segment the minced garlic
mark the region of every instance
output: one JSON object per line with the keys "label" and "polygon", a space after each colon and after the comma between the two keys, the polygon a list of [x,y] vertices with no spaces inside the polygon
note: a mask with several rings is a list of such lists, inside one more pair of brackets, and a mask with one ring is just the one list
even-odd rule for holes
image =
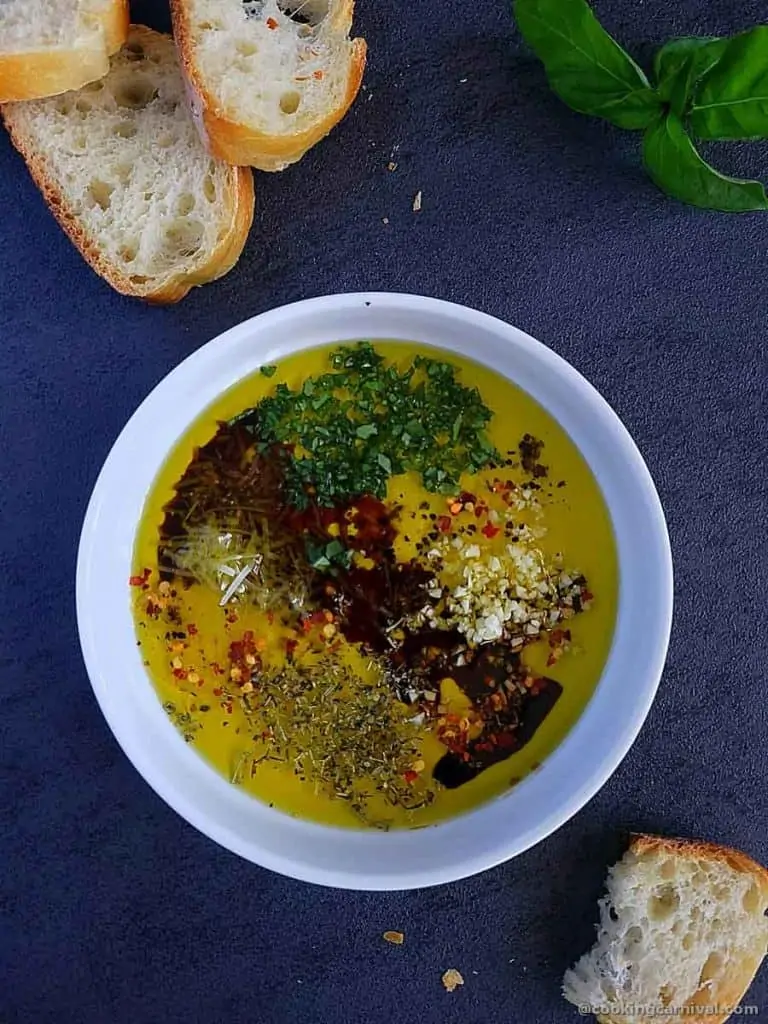
{"label": "minced garlic", "polygon": [[[506,545],[503,552],[484,555],[478,543],[465,544],[459,536],[451,542],[451,555],[463,563],[460,583],[452,586],[444,584],[436,575],[427,585],[427,592],[432,601],[420,610],[418,618],[436,628],[455,628],[464,635],[471,646],[508,639],[512,647],[520,648],[572,614],[575,598],[584,606],[583,578],[576,574],[571,575],[546,564],[542,552],[531,544],[532,538]],[[434,550],[427,555],[434,561],[442,559],[442,551]]]}

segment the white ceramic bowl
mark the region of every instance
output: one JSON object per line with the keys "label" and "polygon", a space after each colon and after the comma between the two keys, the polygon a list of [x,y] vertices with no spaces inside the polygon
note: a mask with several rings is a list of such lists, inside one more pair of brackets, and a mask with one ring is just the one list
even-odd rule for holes
{"label": "white ceramic bowl", "polygon": [[[631,746],[647,714],[659,682],[667,650],[672,614],[672,569],[669,542],[661,506],[650,475],[627,431],[605,401],[573,368],[546,347],[508,324],[465,307],[423,297],[375,293],[339,295],[305,301],[268,312],[233,328],[189,357],[159,384],[133,415],[112,449],[98,478],[84,521],[77,567],[77,616],[84,659],[98,702],[118,742],[143,777],[171,807],[207,836],[253,862],[295,878],[339,887],[382,890],[416,888],[463,878],[515,856],[550,834],[582,807],[606,781]],[[297,820],[266,806],[225,781],[183,741],[169,721],[146,674],[135,641],[128,584],[135,533],[147,493],[168,452],[194,419],[224,390],[265,363],[273,363],[298,350],[360,338],[413,340],[469,356],[510,378],[546,407],[577,443],[603,491],[613,521],[620,565],[620,592],[615,636],[605,671],[583,715],[542,767],[505,795],[449,822],[418,830],[383,833],[337,829]]]}

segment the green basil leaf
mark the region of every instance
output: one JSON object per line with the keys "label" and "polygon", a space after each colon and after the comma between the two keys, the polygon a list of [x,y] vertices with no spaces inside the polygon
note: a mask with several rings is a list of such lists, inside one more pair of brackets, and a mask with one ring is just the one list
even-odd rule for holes
{"label": "green basil leaf", "polygon": [[514,0],[514,11],[521,34],[543,63],[550,86],[566,104],[581,113],[600,117],[622,128],[641,129],[648,126],[660,110],[661,103],[642,70],[602,27],[585,0]]}
{"label": "green basil leaf", "polygon": [[692,99],[695,88],[705,74],[718,62],[728,45],[728,40],[722,38],[684,37],[669,41],[657,52],[654,62],[654,69],[657,80],[658,93],[662,101],[669,102],[674,113],[681,117],[686,115]]}
{"label": "green basil leaf", "polygon": [[768,209],[768,198],[760,182],[735,179],[722,175],[701,158],[687,134],[682,120],[671,111],[648,128],[644,136],[643,155],[645,166],[652,180],[664,192],[686,203],[705,208],[729,212],[741,212]]}
{"label": "green basil leaf", "polygon": [[700,138],[710,140],[734,140],[768,138],[768,25],[762,25],[730,39],[722,55],[703,79],[690,112],[692,132]]}

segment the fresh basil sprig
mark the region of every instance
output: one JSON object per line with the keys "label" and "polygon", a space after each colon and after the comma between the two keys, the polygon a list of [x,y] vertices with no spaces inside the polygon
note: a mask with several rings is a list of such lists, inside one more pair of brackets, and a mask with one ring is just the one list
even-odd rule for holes
{"label": "fresh basil sprig", "polygon": [[761,182],[736,179],[722,175],[703,160],[696,150],[679,116],[671,110],[646,131],[643,144],[643,156],[645,167],[654,183],[665,192],[683,202],[700,207],[727,212],[743,212],[768,209],[768,199]]}
{"label": "fresh basil sprig", "polygon": [[728,41],[723,53],[706,74],[690,108],[691,129],[699,138],[711,140],[731,139],[740,140],[765,138],[768,134],[768,26],[763,25],[736,36]]}
{"label": "fresh basil sprig", "polygon": [[518,24],[526,40],[543,60],[550,86],[568,105],[579,112],[600,117],[622,128],[639,129],[647,127],[658,113],[661,103],[643,71],[602,27],[587,3],[582,1],[564,3],[560,0],[516,0],[515,9]]}
{"label": "fresh basil sprig", "polygon": [[521,33],[543,63],[551,88],[572,108],[584,114],[600,117],[622,128],[644,130],[643,160],[650,177],[660,189],[681,201],[709,209],[737,212],[768,209],[765,188],[758,182],[731,178],[717,172],[698,154],[692,136],[707,140],[768,138],[768,26],[760,26],[729,39],[686,37],[669,41],[657,52],[654,64],[655,85],[599,23],[586,0],[513,0],[514,11]]}
{"label": "fresh basil sprig", "polygon": [[675,114],[682,118],[686,116],[693,92],[703,77],[720,59],[729,41],[722,38],[685,37],[669,41],[657,52],[654,62],[654,70],[658,83],[658,93],[661,100],[668,103]]}

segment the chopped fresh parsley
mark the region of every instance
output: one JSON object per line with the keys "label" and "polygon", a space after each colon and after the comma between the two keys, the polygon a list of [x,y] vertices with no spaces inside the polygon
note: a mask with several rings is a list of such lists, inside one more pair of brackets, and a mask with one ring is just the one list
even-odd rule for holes
{"label": "chopped fresh parsley", "polygon": [[264,377],[271,378],[276,373],[277,365],[271,364],[269,365],[265,365],[260,367],[260,372]]}
{"label": "chopped fresh parsley", "polygon": [[485,432],[492,415],[476,389],[459,384],[453,364],[418,355],[404,372],[385,360],[368,341],[336,349],[330,356],[331,371],[307,379],[297,391],[283,383],[238,421],[266,445],[278,443],[290,447],[293,454],[286,468],[286,499],[301,510],[311,502],[326,507],[366,494],[384,498],[389,477],[407,471],[416,471],[429,491],[440,493],[456,492],[461,474],[475,472],[501,459]]}
{"label": "chopped fresh parsley", "polygon": [[307,559],[312,567],[321,572],[330,572],[339,568],[347,570],[352,566],[353,552],[349,549],[338,539],[334,539],[325,544],[317,543],[308,537],[305,540]]}

